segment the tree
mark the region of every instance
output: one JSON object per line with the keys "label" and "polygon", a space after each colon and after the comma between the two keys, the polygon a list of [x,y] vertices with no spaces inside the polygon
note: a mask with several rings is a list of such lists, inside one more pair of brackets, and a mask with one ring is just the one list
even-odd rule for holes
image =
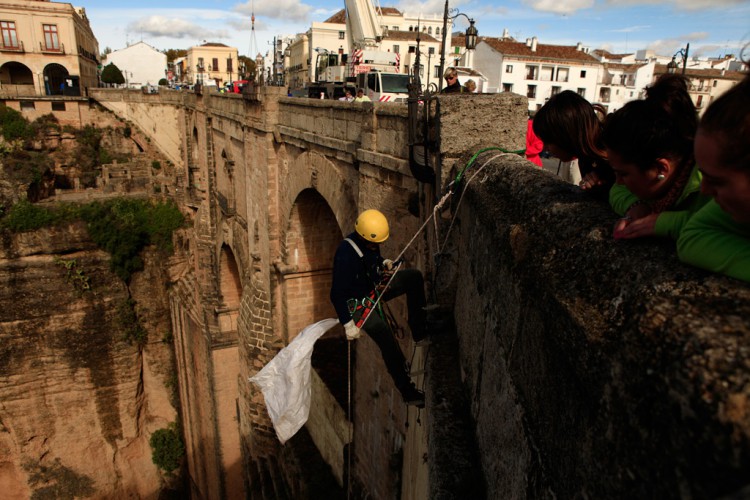
{"label": "tree", "polygon": [[121,84],[125,82],[125,79],[121,71],[113,62],[104,67],[102,71],[101,78],[102,82],[109,84]]}
{"label": "tree", "polygon": [[112,53],[112,49],[108,46],[107,46],[100,55],[100,59],[105,59],[108,55]]}
{"label": "tree", "polygon": [[185,57],[187,54],[187,50],[183,49],[166,49],[162,51],[167,57],[168,62],[172,62],[176,59],[181,57]]}
{"label": "tree", "polygon": [[255,80],[256,70],[256,64],[254,60],[247,56],[242,55],[238,56],[240,71],[240,79],[251,80]]}

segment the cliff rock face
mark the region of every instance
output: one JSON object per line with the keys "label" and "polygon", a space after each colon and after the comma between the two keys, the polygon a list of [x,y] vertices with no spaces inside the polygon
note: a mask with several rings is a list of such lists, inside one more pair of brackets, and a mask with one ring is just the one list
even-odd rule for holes
{"label": "cliff rock face", "polygon": [[[125,284],[110,271],[108,254],[97,249],[89,239],[83,223],[56,229],[48,229],[16,235],[4,235],[0,252],[0,487],[3,498],[156,498],[164,481],[151,459],[149,435],[177,419],[171,402],[172,356],[168,342],[169,316],[160,268],[152,260],[143,273],[132,280],[130,294]],[[135,310],[149,335],[144,347],[124,340],[130,326],[122,313],[131,296],[136,302]],[[139,306],[139,297],[148,297],[148,307]]]}

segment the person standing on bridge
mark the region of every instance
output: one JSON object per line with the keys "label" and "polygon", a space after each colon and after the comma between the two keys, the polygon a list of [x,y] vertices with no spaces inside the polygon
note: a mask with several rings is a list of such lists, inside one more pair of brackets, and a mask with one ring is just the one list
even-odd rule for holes
{"label": "person standing on bridge", "polygon": [[442,89],[439,93],[445,94],[458,93],[462,93],[464,90],[459,82],[458,77],[458,73],[456,69],[452,67],[450,67],[445,70],[443,77],[446,80],[447,86]]}
{"label": "person standing on bridge", "polygon": [[354,102],[370,102],[371,100],[368,96],[364,95],[364,91],[362,88],[358,88],[356,97],[354,98]]}
{"label": "person standing on bridge", "polygon": [[418,343],[426,338],[425,309],[426,303],[422,273],[416,269],[394,270],[394,262],[382,258],[379,245],[389,238],[389,226],[386,218],[379,210],[370,209],[361,213],[355,223],[355,231],[350,234],[339,244],[334,258],[332,287],[330,293],[330,298],[349,341],[360,338],[363,329],[378,346],[389,373],[407,405],[424,406],[424,393],[416,388],[409,375],[405,358],[379,306],[372,309],[379,296],[383,302],[407,294],[408,321],[413,340]]}

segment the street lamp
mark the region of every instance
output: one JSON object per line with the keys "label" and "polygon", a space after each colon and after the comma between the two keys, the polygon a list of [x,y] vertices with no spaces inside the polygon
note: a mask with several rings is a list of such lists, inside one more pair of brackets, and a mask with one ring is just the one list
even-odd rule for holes
{"label": "street lamp", "polygon": [[667,64],[667,71],[672,74],[675,73],[678,67],[678,63],[676,61],[676,57],[679,56],[681,57],[682,65],[682,74],[685,74],[689,51],[689,43],[687,43],[685,48],[680,49],[672,56],[672,60]]}
{"label": "street lamp", "polygon": [[446,48],[447,24],[448,18],[452,21],[460,16],[464,16],[469,21],[470,25],[466,30],[465,39],[465,46],[467,50],[473,50],[476,46],[478,35],[478,29],[474,26],[475,21],[463,13],[461,13],[456,9],[449,9],[448,0],[446,0],[444,11],[442,37],[442,41],[440,65],[439,90],[442,90],[443,84],[443,76],[444,71]]}

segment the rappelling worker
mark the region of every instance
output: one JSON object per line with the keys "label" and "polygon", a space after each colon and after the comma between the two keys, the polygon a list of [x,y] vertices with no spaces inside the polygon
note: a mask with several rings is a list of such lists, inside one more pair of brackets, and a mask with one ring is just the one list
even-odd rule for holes
{"label": "rappelling worker", "polygon": [[334,259],[332,284],[330,297],[339,319],[344,328],[348,340],[356,340],[365,331],[379,347],[386,366],[396,386],[401,393],[406,404],[424,407],[424,393],[416,388],[408,374],[406,360],[382,312],[380,305],[373,310],[374,304],[382,292],[381,303],[402,295],[407,294],[408,321],[414,342],[419,343],[426,338],[424,307],[426,303],[422,273],[415,269],[395,270],[393,261],[381,258],[380,246],[389,236],[389,226],[386,218],[379,210],[370,209],[361,213],[355,223],[355,231],[350,234],[339,244]]}

